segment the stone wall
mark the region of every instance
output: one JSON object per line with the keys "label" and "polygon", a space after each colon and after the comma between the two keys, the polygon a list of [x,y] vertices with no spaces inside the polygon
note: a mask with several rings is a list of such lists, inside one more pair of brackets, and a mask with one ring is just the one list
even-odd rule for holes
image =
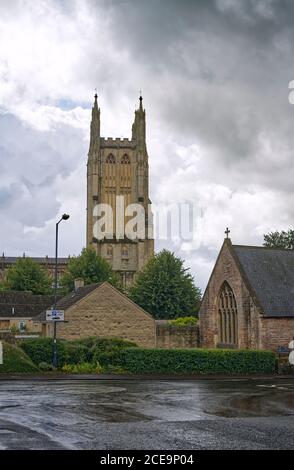
{"label": "stone wall", "polygon": [[278,346],[288,347],[289,342],[293,339],[294,335],[294,318],[270,318],[262,317],[260,321],[261,325],[260,327],[261,333],[261,348],[266,349],[277,351]]}
{"label": "stone wall", "polygon": [[199,346],[199,330],[198,326],[189,326],[183,327],[171,326],[166,323],[168,322],[156,321],[156,347],[159,348],[171,349],[182,348],[194,348]]}

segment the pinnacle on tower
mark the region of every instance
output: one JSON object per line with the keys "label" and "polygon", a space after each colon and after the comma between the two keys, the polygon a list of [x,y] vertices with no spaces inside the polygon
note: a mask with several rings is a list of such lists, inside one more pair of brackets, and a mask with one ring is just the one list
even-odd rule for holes
{"label": "pinnacle on tower", "polygon": [[95,93],[94,98],[94,104],[92,108],[92,116],[91,125],[90,140],[89,157],[94,155],[98,151],[100,143],[100,110],[98,107],[98,97],[97,93]]}

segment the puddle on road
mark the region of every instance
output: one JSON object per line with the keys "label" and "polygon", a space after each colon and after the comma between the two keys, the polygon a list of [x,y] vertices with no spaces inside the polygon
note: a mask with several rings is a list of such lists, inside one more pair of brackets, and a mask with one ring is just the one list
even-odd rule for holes
{"label": "puddle on road", "polygon": [[219,399],[215,406],[212,404],[208,405],[204,411],[209,414],[221,417],[231,418],[238,417],[258,417],[281,416],[290,416],[294,414],[294,392],[293,383],[280,385],[276,384],[255,384],[255,392],[252,386],[250,390],[238,393],[234,392],[229,396],[223,397],[223,399]]}

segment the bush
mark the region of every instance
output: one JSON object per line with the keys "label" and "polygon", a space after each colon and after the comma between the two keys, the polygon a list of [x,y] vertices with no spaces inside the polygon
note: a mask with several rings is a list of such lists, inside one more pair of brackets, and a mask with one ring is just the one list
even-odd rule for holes
{"label": "bush", "polygon": [[83,362],[85,363],[75,364],[66,364],[62,367],[62,371],[67,373],[80,374],[87,374],[94,373],[99,374],[103,372],[103,369],[99,363],[93,364],[95,363],[91,363]]}
{"label": "bush", "polygon": [[[21,347],[36,365],[42,362],[50,364],[52,361],[52,338],[34,338],[22,340],[20,344]],[[66,363],[67,355],[66,357],[65,345],[63,341],[57,340],[58,360],[58,365],[60,366]]]}
{"label": "bush", "polygon": [[113,366],[118,366],[131,373],[140,374],[223,374],[227,375],[240,374],[270,374],[275,372],[275,354],[269,351],[240,350],[198,349],[176,349],[172,350],[158,349],[139,349],[132,348],[122,350],[113,355],[111,359]]}
{"label": "bush", "polygon": [[3,342],[3,364],[0,364],[0,373],[34,373],[38,372],[38,368],[25,353],[22,349],[16,346]]}
{"label": "bush", "polygon": [[62,343],[64,344],[65,351],[63,363],[70,364],[78,364],[87,362],[91,362],[93,356],[89,348],[82,344],[73,341],[71,342],[66,342]]}
{"label": "bush", "polygon": [[176,319],[172,320],[169,320],[168,323],[169,326],[183,327],[192,326],[196,326],[198,323],[198,318],[193,316],[189,316],[187,317],[180,317]]}
{"label": "bush", "polygon": [[54,369],[52,365],[53,364],[51,364],[44,362],[40,362],[38,366],[40,370],[44,372],[51,371]]}

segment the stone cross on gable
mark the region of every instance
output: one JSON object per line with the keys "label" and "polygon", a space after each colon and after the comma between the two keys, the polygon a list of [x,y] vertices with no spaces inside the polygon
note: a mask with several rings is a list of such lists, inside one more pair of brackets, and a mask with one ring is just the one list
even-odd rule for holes
{"label": "stone cross on gable", "polygon": [[229,238],[230,231],[228,227],[227,227],[224,233],[226,234],[226,238]]}

